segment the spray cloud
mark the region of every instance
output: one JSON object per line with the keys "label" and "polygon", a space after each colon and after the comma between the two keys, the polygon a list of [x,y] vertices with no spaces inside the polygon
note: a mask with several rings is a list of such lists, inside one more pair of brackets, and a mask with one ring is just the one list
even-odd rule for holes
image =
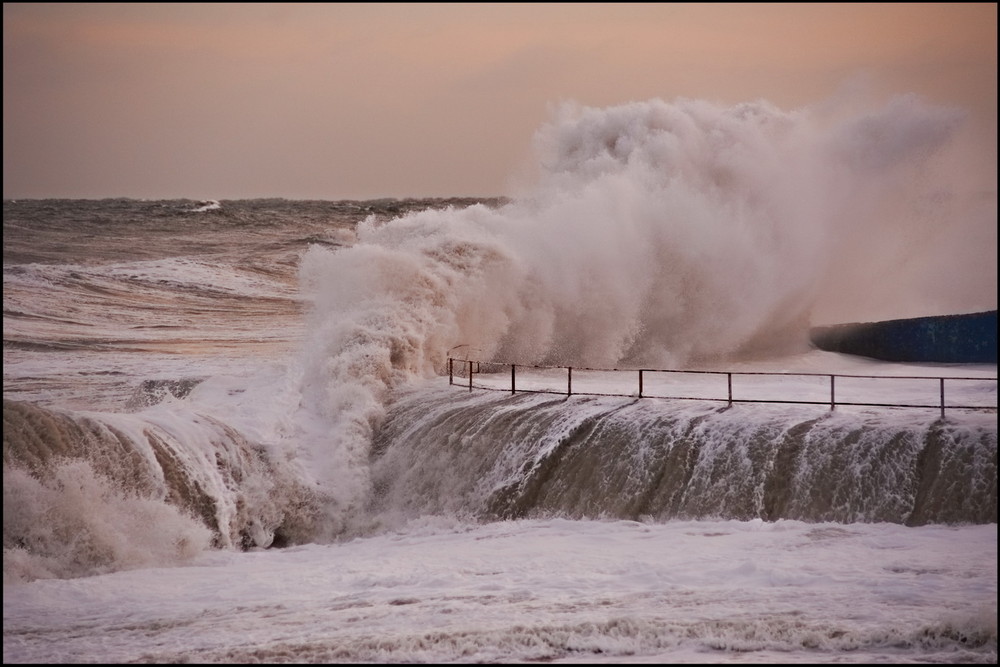
{"label": "spray cloud", "polygon": [[[785,112],[763,101],[726,107],[698,100],[651,101],[601,109],[565,103],[536,135],[537,175],[530,187],[505,206],[423,211],[380,223],[371,218],[359,226],[356,245],[334,251],[314,247],[304,259],[300,274],[314,301],[310,342],[301,365],[302,404],[311,415],[340,426],[312,437],[337,456],[325,457],[325,477],[365,468],[349,463],[367,458],[371,431],[393,386],[443,370],[447,350],[464,343],[482,359],[597,367],[681,367],[806,349],[809,325],[849,304],[874,308],[900,303],[900,267],[920,262],[951,215],[971,212],[972,226],[979,230],[991,207],[968,209],[953,176],[937,168],[963,121],[959,111],[931,107],[908,95],[875,110],[846,113],[836,106]],[[354,479],[338,486],[364,494],[369,480]],[[996,279],[994,242],[992,280],[994,305]]]}

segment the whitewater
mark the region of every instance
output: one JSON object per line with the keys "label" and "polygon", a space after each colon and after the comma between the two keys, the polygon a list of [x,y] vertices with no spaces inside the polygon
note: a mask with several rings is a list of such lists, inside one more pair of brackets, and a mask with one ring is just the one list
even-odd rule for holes
{"label": "whitewater", "polygon": [[[699,100],[653,100],[606,108],[560,105],[534,138],[535,154],[504,197],[352,201],[226,200],[4,200],[4,662],[996,662],[996,365],[898,364],[820,351],[808,342],[812,325],[996,309],[996,178],[968,170],[962,113],[906,96],[862,108],[848,104],[784,111],[762,101],[727,107]],[[688,373],[680,401],[618,383],[643,368],[784,373],[766,391],[793,400],[829,394],[822,374],[877,376],[863,403],[936,402],[939,376],[969,378],[948,388],[953,403],[977,409],[897,408],[857,405],[719,402],[718,375]],[[476,387],[449,375],[449,357],[477,364]],[[619,371],[577,375],[564,395],[566,367]],[[518,364],[522,391],[510,392],[509,364]]]}

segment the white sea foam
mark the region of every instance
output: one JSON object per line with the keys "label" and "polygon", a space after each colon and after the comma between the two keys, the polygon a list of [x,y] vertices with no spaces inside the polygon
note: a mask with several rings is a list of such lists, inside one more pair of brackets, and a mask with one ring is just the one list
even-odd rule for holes
{"label": "white sea foam", "polygon": [[204,200],[199,202],[199,204],[196,208],[192,209],[192,212],[203,212],[217,210],[221,209],[221,204],[216,200]]}
{"label": "white sea foam", "polygon": [[520,521],[475,525],[425,518],[397,532],[337,545],[311,545],[267,553],[204,553],[191,567],[150,569],[72,581],[44,581],[4,588],[4,662],[187,662],[504,663],[511,662],[596,663],[991,663],[996,661],[996,526],[910,528],[891,524],[843,525],[794,522],[680,521],[657,525],[628,521]]}

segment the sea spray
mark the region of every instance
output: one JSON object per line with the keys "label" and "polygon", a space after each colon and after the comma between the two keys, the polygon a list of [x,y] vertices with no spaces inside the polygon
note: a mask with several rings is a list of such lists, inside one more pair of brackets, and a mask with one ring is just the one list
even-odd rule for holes
{"label": "sea spray", "polygon": [[[332,535],[343,529],[349,519],[356,519],[371,489],[368,480],[371,434],[382,418],[393,389],[445,370],[446,352],[456,338],[475,323],[502,330],[507,322],[486,316],[491,305],[475,299],[509,269],[509,259],[484,236],[468,240],[447,213],[425,221],[417,214],[379,225],[371,218],[359,226],[357,243],[346,252],[314,247],[302,260],[303,287],[314,303],[307,328],[312,333],[292,371],[300,383],[301,399],[286,441],[292,443],[321,492],[333,499],[329,517]],[[464,219],[496,215],[483,206],[463,210]]]}
{"label": "sea spray", "polygon": [[[418,340],[409,344],[426,360],[435,353],[420,338],[425,330],[443,346],[466,344],[520,363],[569,363],[602,367],[638,363],[672,366],[698,360],[740,358],[750,352],[783,353],[807,346],[807,327],[818,296],[843,279],[829,271],[898,241],[912,221],[907,176],[930,169],[935,151],[948,139],[958,120],[956,112],[928,107],[906,97],[882,110],[834,123],[804,111],[784,112],[762,102],[726,108],[700,101],[653,101],[603,109],[566,105],[536,136],[540,177],[531,189],[497,211],[476,207],[415,212],[391,220],[361,224],[355,246],[307,258],[303,273],[318,295],[317,310],[364,306],[372,311],[360,328],[370,328],[380,306],[391,311],[404,299],[409,321],[399,324]],[[351,317],[339,317],[342,326],[351,326]],[[460,317],[463,308],[475,317]]]}
{"label": "sea spray", "polygon": [[926,167],[955,126],[957,115],[907,99],[878,111],[844,119],[819,118],[807,110],[785,112],[763,102],[724,107],[701,101],[652,101],[602,109],[565,105],[537,135],[538,182],[499,209],[478,206],[418,211],[385,221],[372,217],[358,226],[356,244],[338,249],[314,248],[302,259],[301,280],[312,300],[308,340],[299,363],[303,411],[294,437],[321,487],[338,500],[340,516],[352,514],[372,489],[367,466],[372,430],[378,427],[394,389],[443,371],[446,351],[463,345],[484,359],[611,368],[643,365],[674,367],[799,352],[808,348],[808,327],[820,296],[841,278],[831,273],[856,251],[837,241],[841,229],[905,231],[907,220],[882,220],[887,213],[899,213],[911,192],[899,186],[905,175]]}

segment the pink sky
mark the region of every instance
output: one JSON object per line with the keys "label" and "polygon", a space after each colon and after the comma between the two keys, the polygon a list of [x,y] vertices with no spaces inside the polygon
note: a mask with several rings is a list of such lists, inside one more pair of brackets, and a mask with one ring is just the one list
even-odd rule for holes
{"label": "pink sky", "polygon": [[997,79],[997,4],[588,4],[60,4],[4,3],[3,12],[4,62],[4,197],[254,198],[273,197],[326,199],[425,196],[480,196],[508,194],[509,180],[528,157],[533,133],[548,119],[550,106],[566,99],[601,107],[648,99],[701,98],[726,104],[765,99],[787,109],[822,103],[850,88],[876,99],[912,91],[931,102],[968,108],[987,166],[996,171]]}

